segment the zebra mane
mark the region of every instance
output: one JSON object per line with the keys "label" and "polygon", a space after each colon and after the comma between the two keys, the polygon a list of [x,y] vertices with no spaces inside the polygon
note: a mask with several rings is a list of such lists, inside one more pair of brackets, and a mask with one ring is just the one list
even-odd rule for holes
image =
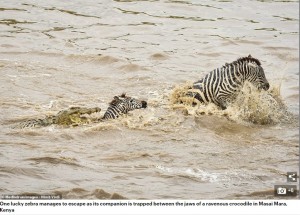
{"label": "zebra mane", "polygon": [[118,104],[118,103],[122,101],[122,100],[119,99],[122,98],[126,98],[126,93],[123,93],[119,96],[114,96],[113,100],[109,103],[110,106],[114,106]]}
{"label": "zebra mane", "polygon": [[253,62],[257,64],[259,66],[261,66],[261,64],[259,60],[255,58],[254,58],[250,55],[247,57],[243,57],[239,58],[235,61],[234,61],[231,63],[226,63],[224,67],[231,65],[235,65],[245,62]]}

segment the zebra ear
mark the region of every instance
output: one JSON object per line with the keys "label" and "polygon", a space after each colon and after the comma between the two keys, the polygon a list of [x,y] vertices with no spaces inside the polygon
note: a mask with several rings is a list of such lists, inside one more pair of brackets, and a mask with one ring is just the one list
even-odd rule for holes
{"label": "zebra ear", "polygon": [[112,105],[116,105],[120,100],[118,96],[114,96],[114,99],[108,104]]}
{"label": "zebra ear", "polygon": [[122,93],[120,97],[125,98],[126,97],[126,93]]}
{"label": "zebra ear", "polygon": [[253,57],[249,54],[248,58],[252,58]]}

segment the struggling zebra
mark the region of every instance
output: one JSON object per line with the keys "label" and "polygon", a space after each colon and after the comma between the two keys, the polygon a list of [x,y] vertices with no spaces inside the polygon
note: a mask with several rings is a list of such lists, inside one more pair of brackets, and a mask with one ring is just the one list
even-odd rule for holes
{"label": "struggling zebra", "polygon": [[118,118],[120,115],[125,114],[135,109],[146,108],[147,106],[147,102],[138,100],[134,98],[122,94],[121,96],[115,96],[113,100],[111,101],[109,106],[103,117],[99,119],[91,119],[84,116],[84,115],[88,115],[102,111],[97,107],[93,108],[73,107],[59,112],[55,115],[48,116],[44,118],[32,119],[24,121],[13,127],[13,128],[17,128],[21,129],[28,128],[45,127],[54,124],[64,126],[77,126],[83,124],[87,124],[93,122],[98,122],[103,120],[112,119]]}
{"label": "struggling zebra", "polygon": [[123,114],[127,114],[128,112],[133,110],[136,109],[146,108],[147,107],[147,103],[146,101],[142,101],[128,96],[124,93],[120,96],[115,96],[113,100],[111,101],[109,106],[102,119],[106,120],[107,119],[113,119],[117,118],[121,115]]}
{"label": "struggling zebra", "polygon": [[228,104],[234,100],[246,81],[250,82],[259,89],[268,90],[270,86],[265,76],[264,71],[259,60],[250,55],[247,57],[242,57],[231,63],[226,63],[223,67],[215,69],[206,75],[200,80],[194,83],[192,87],[187,92],[186,96],[195,98],[202,103],[213,103],[217,105],[223,109],[227,108]]}

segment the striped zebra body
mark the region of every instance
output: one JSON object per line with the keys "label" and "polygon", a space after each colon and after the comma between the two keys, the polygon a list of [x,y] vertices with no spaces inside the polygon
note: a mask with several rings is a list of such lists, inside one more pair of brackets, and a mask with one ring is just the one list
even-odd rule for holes
{"label": "striped zebra body", "polygon": [[190,97],[193,97],[202,103],[213,103],[219,106],[224,110],[228,105],[228,104],[234,100],[238,93],[242,88],[245,82],[246,81],[250,82],[259,89],[269,90],[269,84],[265,76],[264,71],[260,63],[257,59],[253,58],[249,55],[248,57],[240,58],[237,60],[220,68],[215,69],[206,75],[200,80],[194,83],[192,88],[188,92],[186,95]]}
{"label": "striped zebra body", "polygon": [[[96,106],[95,108],[71,107],[71,108],[59,112],[55,115],[51,115],[44,118],[32,119],[22,122],[17,125],[12,127],[16,129],[32,128],[43,127],[48,126],[54,124],[66,126],[76,126],[80,124],[85,124],[91,122],[91,120],[83,115],[89,115],[93,113],[99,112],[102,110]],[[120,96],[115,96],[113,100],[111,101],[109,106],[103,117],[101,119],[93,120],[94,121],[99,121],[109,119],[113,119],[118,118],[121,114],[126,114],[130,111],[135,109],[146,108],[148,102],[129,97],[124,94]]]}
{"label": "striped zebra body", "polygon": [[147,106],[147,102],[145,101],[138,100],[134,98],[126,96],[127,95],[123,94],[120,96],[115,96],[113,100],[111,101],[109,106],[102,119],[113,119],[117,118],[121,115],[125,114],[132,110],[137,109],[146,108]]}

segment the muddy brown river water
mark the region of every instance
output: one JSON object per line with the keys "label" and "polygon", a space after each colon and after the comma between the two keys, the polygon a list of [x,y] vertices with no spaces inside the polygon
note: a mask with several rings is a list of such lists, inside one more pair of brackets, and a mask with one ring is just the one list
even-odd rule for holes
{"label": "muddy brown river water", "polygon": [[[256,199],[273,198],[273,185],[286,182],[286,172],[299,170],[299,1],[293,1],[233,1],[159,0],[145,1],[123,0],[83,1],[77,0],[71,1],[1,0],[0,5],[0,112],[0,194],[60,194],[65,198],[107,199],[112,198],[147,199]],[[237,100],[224,111],[212,105],[191,106],[187,104],[178,104],[176,100],[188,82],[198,81],[204,73],[249,54],[260,60],[272,89],[268,92],[260,92],[247,85]],[[72,106],[97,107],[102,108],[101,116],[114,96],[124,92],[131,96],[148,101],[148,108],[134,111],[118,119],[70,128],[55,126],[31,129],[12,129],[13,125],[26,119],[43,117]]]}

